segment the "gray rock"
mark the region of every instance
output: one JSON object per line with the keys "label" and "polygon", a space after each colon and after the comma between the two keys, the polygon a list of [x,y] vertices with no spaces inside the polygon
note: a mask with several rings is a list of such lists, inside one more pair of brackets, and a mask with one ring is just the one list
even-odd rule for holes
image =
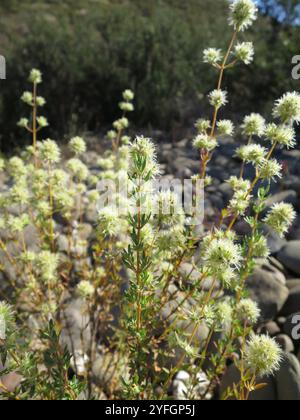
{"label": "gray rock", "polygon": [[[176,376],[172,384],[172,391],[173,397],[177,400],[186,400],[188,396],[189,396],[193,399],[198,399],[207,392],[210,383],[205,373],[203,372],[199,372],[196,379],[197,383],[193,390],[193,395],[189,395],[190,394],[191,390],[191,378],[189,374],[184,371],[180,371]],[[211,399],[212,396],[208,394],[206,399]]]}
{"label": "gray rock", "polygon": [[293,314],[299,311],[300,311],[300,286],[294,287],[296,288],[291,289],[287,300],[281,312],[281,315],[286,316]]}
{"label": "gray rock", "polygon": [[287,202],[285,203],[295,204],[297,200],[297,193],[293,190],[286,190],[288,191],[283,191],[273,195],[266,201],[266,206],[269,207],[276,203]]}
{"label": "gray rock", "polygon": [[175,175],[176,176],[180,177],[180,178],[193,175],[195,173],[199,172],[199,162],[196,161],[192,159],[190,159],[184,156],[180,157],[177,157],[172,163],[172,170]]}
{"label": "gray rock", "polygon": [[63,314],[63,321],[62,341],[68,348],[72,353],[76,351],[77,352],[86,353],[86,349],[82,348],[85,343],[87,346],[90,341],[91,335],[89,324],[89,320],[88,316],[84,313],[85,305],[83,299],[75,299],[71,300],[65,304],[65,308]]}
{"label": "gray rock", "polygon": [[271,267],[257,268],[252,276],[247,280],[246,285],[252,299],[253,299],[258,303],[261,310],[261,321],[266,322],[275,319],[287,300],[289,292],[285,285],[285,279],[284,275],[274,268]]}
{"label": "gray rock", "polygon": [[277,323],[280,327],[282,329],[285,324],[287,320],[286,318],[281,316],[282,317],[278,317],[276,321]]}
{"label": "gray rock", "polygon": [[283,248],[278,254],[277,257],[280,262],[288,269],[294,273],[298,275],[300,275],[300,241],[291,241],[285,246]]}
{"label": "gray rock", "polygon": [[267,239],[268,246],[272,255],[277,254],[287,243],[288,242],[284,239],[280,238],[278,234],[269,228],[266,225],[263,227],[263,231]]}
{"label": "gray rock", "polygon": [[69,241],[66,235],[59,235],[59,236],[56,243],[57,245],[58,250],[61,252],[65,252],[67,253],[69,249]]}
{"label": "gray rock", "polygon": [[291,290],[295,288],[300,287],[300,279],[288,279],[286,285],[287,286],[289,290]]}
{"label": "gray rock", "polygon": [[288,353],[292,353],[296,350],[295,349],[293,342],[290,337],[284,334],[280,334],[275,337],[275,341],[277,342],[284,352]]}
{"label": "gray rock", "polygon": [[277,336],[275,335],[280,334],[281,330],[279,326],[278,326],[276,322],[272,321],[270,321],[261,328],[261,333],[263,334],[267,334],[271,336],[272,337]]}
{"label": "gray rock", "polygon": [[[285,269],[283,265],[283,264],[280,263],[276,258],[271,256],[272,257],[269,257],[267,265],[265,263],[262,265],[268,266],[270,265],[278,270],[282,273],[285,273]],[[286,278],[284,281],[285,285],[286,283]]]}
{"label": "gray rock", "polygon": [[278,400],[283,401],[296,400],[300,400],[300,364],[297,358],[292,354],[285,354],[283,362],[281,363],[281,367],[279,371],[276,375],[276,384],[277,390]]}
{"label": "gray rock", "polygon": [[229,184],[227,183],[222,183],[218,188],[218,189],[222,194],[225,199],[228,200],[233,196],[233,191]]}
{"label": "gray rock", "polygon": [[[13,393],[20,385],[23,378],[19,374],[15,372],[12,372],[8,374],[1,377],[0,378],[0,379],[2,383],[9,392]],[[1,387],[0,389],[0,395],[1,393]]]}
{"label": "gray rock", "polygon": [[96,384],[104,389],[105,392],[107,386],[108,388],[112,386],[117,387],[121,387],[121,378],[128,379],[128,366],[124,360],[124,363],[120,363],[120,356],[116,353],[105,353],[98,356],[93,365],[92,371],[94,380]]}

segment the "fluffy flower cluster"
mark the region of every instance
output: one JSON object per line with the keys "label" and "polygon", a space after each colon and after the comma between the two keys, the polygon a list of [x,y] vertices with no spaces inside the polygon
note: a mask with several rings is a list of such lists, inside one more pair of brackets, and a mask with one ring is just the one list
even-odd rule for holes
{"label": "fluffy flower cluster", "polygon": [[155,177],[159,174],[159,167],[157,163],[156,155],[156,151],[153,142],[149,138],[141,137],[137,137],[131,145],[130,150],[130,176],[143,178],[147,178],[147,181]]}
{"label": "fluffy flower cluster", "polygon": [[214,138],[210,138],[212,137],[207,134],[200,134],[196,136],[196,137],[193,141],[193,147],[198,150],[206,150],[210,152],[216,148],[218,144],[216,139]]}
{"label": "fluffy flower cluster", "polygon": [[236,153],[239,158],[244,162],[249,163],[251,163],[256,166],[261,165],[262,161],[264,161],[266,156],[267,150],[263,147],[257,144],[252,144],[244,146],[243,146],[238,149]]}
{"label": "fluffy flower cluster", "polygon": [[242,127],[243,133],[247,136],[256,136],[261,137],[264,135],[265,131],[265,123],[266,125],[265,119],[259,114],[253,113],[245,117]]}
{"label": "fluffy flower cluster", "polygon": [[219,120],[217,124],[218,134],[221,135],[232,136],[234,133],[234,126],[231,120]]}
{"label": "fluffy flower cluster", "polygon": [[290,148],[294,148],[296,145],[296,133],[293,127],[285,125],[277,125],[273,123],[272,123],[268,125],[267,125],[265,134],[267,139],[271,141],[272,145],[276,143],[289,149]]}
{"label": "fluffy flower cluster", "polygon": [[119,222],[120,224],[119,216],[116,209],[111,207],[104,207],[103,209],[99,210],[98,215],[98,228],[102,234],[109,236],[115,236],[119,231]]}
{"label": "fluffy flower cluster", "polygon": [[284,93],[283,97],[277,100],[274,107],[273,114],[275,118],[279,118],[283,124],[291,124],[300,122],[300,94],[296,92],[289,92],[285,94]]}
{"label": "fluffy flower cluster", "polygon": [[229,207],[232,211],[234,214],[241,215],[245,214],[245,213],[248,208],[249,207],[252,196],[246,192],[242,190],[236,190],[233,197],[230,201],[229,206]]}
{"label": "fluffy flower cluster", "polygon": [[279,369],[282,358],[282,352],[275,340],[267,336],[258,336],[253,334],[247,343],[245,351],[245,358],[248,368],[255,374],[261,376],[268,376],[273,374]]}
{"label": "fluffy flower cluster", "polygon": [[268,160],[264,159],[259,166],[260,174],[259,172],[260,176],[261,179],[271,181],[271,180],[276,181],[278,177],[279,179],[282,178],[282,166],[276,159],[272,159]]}
{"label": "fluffy flower cluster", "polygon": [[208,120],[202,119],[198,119],[195,124],[195,126],[198,132],[202,134],[205,133],[207,133],[207,130],[211,128],[211,122]]}
{"label": "fluffy flower cluster", "polygon": [[260,316],[260,310],[258,307],[257,303],[250,299],[242,299],[237,305],[236,309],[236,313],[237,317],[242,324],[255,325],[257,322]]}
{"label": "fluffy flower cluster", "polygon": [[225,91],[220,90],[216,89],[209,94],[209,102],[214,108],[218,109],[224,106],[228,103],[227,96],[227,92]]}
{"label": "fluffy flower cluster", "polygon": [[211,48],[207,48],[209,49],[205,49],[203,55],[203,61],[210,64],[215,65],[222,61],[223,57],[222,51],[219,49]]}
{"label": "fluffy flower cluster", "polygon": [[93,296],[95,292],[95,288],[94,287],[90,282],[86,280],[82,280],[77,286],[77,292],[79,296],[85,299],[87,299]]}
{"label": "fluffy flower cluster", "polygon": [[251,0],[234,0],[230,7],[230,14],[229,23],[233,26],[235,30],[239,31],[243,31],[253,24],[253,23],[257,18],[257,14],[258,10],[256,4]]}
{"label": "fluffy flower cluster", "polygon": [[48,139],[39,144],[39,149],[42,160],[51,165],[52,164],[58,164],[61,158],[61,153],[59,148],[57,144],[54,140]]}
{"label": "fluffy flower cluster", "polygon": [[224,237],[224,235],[213,237],[209,236],[203,241],[203,250],[202,255],[203,261],[212,276],[225,283],[230,284],[235,277],[234,270],[240,266],[242,259],[241,247],[239,245],[235,244],[233,239],[229,237]]}
{"label": "fluffy flower cluster", "polygon": [[30,73],[29,80],[32,83],[38,84],[42,83],[42,74],[40,70],[36,69],[32,69]]}
{"label": "fluffy flower cluster", "polygon": [[42,251],[36,256],[35,264],[38,270],[41,280],[50,285],[56,285],[58,281],[58,274],[57,272],[59,264],[59,255],[52,253],[49,251]]}
{"label": "fluffy flower cluster", "polygon": [[241,191],[244,192],[248,192],[250,188],[250,181],[248,180],[244,180],[244,179],[233,176],[227,181],[227,182],[235,192]]}
{"label": "fluffy flower cluster", "polygon": [[86,144],[84,140],[80,137],[75,137],[71,139],[69,145],[71,151],[77,156],[79,156],[85,153],[86,151]]}
{"label": "fluffy flower cluster", "polygon": [[269,212],[264,220],[264,222],[282,237],[286,234],[291,226],[295,220],[297,216],[294,210],[293,206],[287,203],[275,203]]}
{"label": "fluffy flower cluster", "polygon": [[235,48],[235,54],[236,58],[240,60],[246,64],[247,65],[248,65],[253,61],[254,57],[254,50],[253,43],[251,42],[245,42],[241,43],[238,43]]}

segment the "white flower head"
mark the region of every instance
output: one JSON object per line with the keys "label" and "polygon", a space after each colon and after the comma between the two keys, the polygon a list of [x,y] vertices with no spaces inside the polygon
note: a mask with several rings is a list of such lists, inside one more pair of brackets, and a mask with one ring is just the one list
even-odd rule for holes
{"label": "white flower head", "polygon": [[93,285],[88,281],[82,280],[77,286],[77,292],[79,296],[85,299],[87,299],[93,296],[95,292],[95,289]]}
{"label": "white flower head", "polygon": [[120,131],[124,130],[129,127],[129,122],[127,118],[125,117],[122,118],[118,120],[113,123],[113,126],[115,130]]}
{"label": "white flower head", "polygon": [[36,98],[36,105],[40,107],[41,107],[45,106],[46,102],[46,101],[43,97],[39,96],[37,97]]}
{"label": "white flower head", "polygon": [[219,120],[217,124],[218,134],[226,136],[232,136],[234,133],[234,126],[231,120]]}
{"label": "white flower head", "polygon": [[102,234],[109,236],[116,236],[119,231],[120,227],[120,220],[116,209],[112,207],[104,207],[103,209],[99,210],[98,215],[98,220],[97,224],[99,229]]}
{"label": "white flower head", "polygon": [[274,107],[273,114],[275,118],[279,118],[283,124],[291,124],[295,122],[298,123],[300,122],[300,94],[297,92],[289,92],[285,94],[284,93],[283,97],[277,100]]}
{"label": "white flower head", "polygon": [[253,61],[254,57],[254,47],[252,42],[241,42],[243,43],[238,43],[235,48],[235,54],[236,58],[237,58],[243,62],[247,65],[248,65]]}
{"label": "white flower head", "polygon": [[25,103],[30,106],[33,106],[33,96],[31,92],[26,91],[26,93],[25,91],[21,97],[21,100]]}
{"label": "white flower head", "polygon": [[127,112],[133,112],[134,110],[134,105],[132,103],[128,102],[120,102],[119,105],[119,107],[122,111]]}
{"label": "white flower head", "polygon": [[227,92],[219,89],[216,89],[211,92],[208,97],[209,97],[209,102],[211,105],[212,106],[218,109],[224,106],[228,103],[227,96]]}
{"label": "white flower head", "polygon": [[264,236],[260,236],[260,237],[255,239],[255,240],[252,244],[252,253],[253,257],[257,258],[266,259],[270,256],[270,250],[268,246],[268,242],[266,237]]}
{"label": "white flower head", "polygon": [[46,163],[53,164],[57,163],[60,161],[61,155],[60,150],[56,142],[50,139],[48,139],[44,141],[39,145],[42,161],[43,159]]}
{"label": "white flower head", "polygon": [[215,149],[216,148],[218,144],[216,139],[215,138],[211,138],[209,135],[205,134],[200,134],[196,136],[196,137],[193,141],[193,147],[198,150],[204,150],[211,151]]}
{"label": "white flower head", "polygon": [[240,266],[241,258],[241,250],[240,246],[234,243],[231,239],[225,238],[216,238],[211,241],[205,249],[203,255],[203,259],[206,265],[215,272],[217,270],[218,274],[227,268],[234,267],[236,268]]}
{"label": "white flower head", "polygon": [[22,128],[28,128],[29,126],[29,122],[28,118],[21,118],[18,123],[17,125]]}
{"label": "white flower head", "polygon": [[22,159],[21,159],[17,157],[11,157],[13,158],[9,159],[7,167],[9,174],[14,178],[19,178],[25,175],[26,175],[27,171],[26,167]]}
{"label": "white flower head", "polygon": [[151,139],[143,137],[137,137],[134,142],[130,146],[130,173],[136,177],[136,175],[143,177],[148,177],[153,178],[157,176],[160,172],[156,157],[156,149]]}
{"label": "white flower head", "polygon": [[293,223],[296,219],[297,215],[292,205],[288,203],[275,203],[269,212],[264,220],[264,222],[282,237],[286,234]]}
{"label": "white flower head", "polygon": [[134,93],[130,90],[128,89],[124,91],[123,94],[123,99],[128,102],[129,102],[133,101],[134,97]]}
{"label": "white flower head", "polygon": [[267,151],[266,149],[258,144],[251,144],[249,145],[243,146],[238,149],[236,153],[239,158],[243,161],[247,163],[251,163],[255,165],[260,165],[265,158]]}
{"label": "white flower head", "polygon": [[243,31],[252,25],[257,18],[258,9],[255,3],[251,0],[234,0],[230,6],[230,15],[229,22],[231,26],[233,26],[235,30],[239,31]]}
{"label": "white flower head", "polygon": [[274,339],[267,336],[260,336],[252,334],[246,346],[245,353],[245,358],[246,364],[253,374],[260,376],[269,376],[275,373],[279,369],[283,354],[281,349]]}
{"label": "white flower head", "polygon": [[196,120],[195,126],[198,132],[201,133],[206,133],[209,128],[211,128],[211,122],[209,120],[201,119],[203,118]]}
{"label": "white flower head", "polygon": [[246,136],[256,136],[261,137],[264,135],[265,131],[265,120],[261,115],[256,113],[253,113],[245,117],[242,126],[241,125],[243,132]]}
{"label": "white flower head", "polygon": [[293,127],[286,125],[277,125],[273,123],[272,124],[268,124],[266,130],[266,138],[271,141],[272,144],[277,143],[282,146],[289,148],[287,149],[294,148],[296,145],[296,133]]}
{"label": "white flower head", "polygon": [[52,253],[49,251],[41,251],[37,256],[35,262],[37,267],[39,271],[39,275],[42,280],[43,281],[48,284],[56,284],[58,280],[58,274],[57,272],[59,264],[59,255],[57,254]]}
{"label": "white flower head", "polygon": [[230,200],[229,207],[233,212],[239,215],[244,215],[250,204],[251,196],[251,195],[242,190],[239,191],[236,191],[232,199]]}
{"label": "white flower head", "polygon": [[219,327],[223,328],[231,324],[232,319],[232,315],[233,311],[232,307],[229,302],[225,300],[218,302],[215,306],[215,312],[214,316],[217,323]]}
{"label": "white flower head", "polygon": [[29,80],[32,83],[38,84],[42,83],[42,74],[40,70],[36,69],[32,69],[30,73]]}
{"label": "white flower head", "polygon": [[271,180],[276,181],[277,178],[281,179],[282,177],[282,171],[283,167],[282,166],[276,159],[272,159],[268,160],[264,159],[259,166],[260,174],[260,178],[266,180],[270,181]]}
{"label": "white flower head", "polygon": [[87,166],[80,160],[76,158],[73,158],[68,161],[66,166],[67,166],[68,171],[75,177],[79,179],[77,180],[84,181],[88,178],[89,174],[89,171]]}
{"label": "white flower head", "polygon": [[251,185],[249,180],[247,180],[233,176],[226,182],[231,186],[231,188],[235,191],[239,191],[248,192],[250,188],[250,184]]}
{"label": "white flower head", "polygon": [[69,143],[69,147],[72,152],[77,156],[79,156],[85,153],[86,151],[86,144],[83,138],[77,136],[77,137],[72,138]]}
{"label": "white flower head", "polygon": [[44,128],[48,126],[49,125],[48,121],[45,117],[41,116],[37,117],[37,122],[40,128]]}
{"label": "white flower head", "polygon": [[236,313],[238,320],[249,325],[255,325],[257,322],[260,316],[261,312],[257,304],[257,303],[250,299],[242,299],[237,305],[236,309]]}
{"label": "white flower head", "polygon": [[222,51],[220,49],[212,48],[207,48],[209,49],[205,49],[203,53],[203,60],[206,64],[207,63],[214,65],[222,61],[223,57]]}

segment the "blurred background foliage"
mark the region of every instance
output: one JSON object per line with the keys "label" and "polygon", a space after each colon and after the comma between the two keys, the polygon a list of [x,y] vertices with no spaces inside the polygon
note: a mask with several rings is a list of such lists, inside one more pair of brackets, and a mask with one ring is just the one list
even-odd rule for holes
{"label": "blurred background foliage", "polygon": [[[202,52],[205,47],[226,47],[230,34],[226,19],[228,4],[227,0],[11,0],[0,0],[0,52],[7,59],[7,81],[1,81],[0,109],[1,150],[25,143],[24,133],[16,127],[16,121],[26,114],[26,109],[19,99],[26,85],[27,76],[32,67],[40,68],[45,76],[40,93],[48,99],[44,112],[52,125],[47,134],[62,140],[64,135],[87,130],[96,132],[108,126],[118,113],[120,94],[126,87],[136,91],[136,109],[134,120],[135,126],[167,130],[186,125],[199,116],[208,112],[205,96],[215,83],[215,76],[211,68],[202,63]],[[252,30],[242,35],[243,40],[251,40],[255,42],[256,56],[254,66],[241,66],[227,73],[225,84],[230,93],[232,104],[230,117],[237,119],[243,112],[258,111],[265,113],[269,111],[273,100],[289,89],[299,90],[300,81],[293,81],[291,75],[293,55],[300,55],[299,1],[291,0],[260,0],[261,17]]]}

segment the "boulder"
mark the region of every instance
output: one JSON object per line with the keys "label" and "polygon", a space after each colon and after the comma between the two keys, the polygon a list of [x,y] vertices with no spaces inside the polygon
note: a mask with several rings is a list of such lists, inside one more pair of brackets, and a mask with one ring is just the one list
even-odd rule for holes
{"label": "boulder", "polygon": [[270,266],[263,266],[259,268],[256,268],[254,274],[246,281],[246,286],[249,291],[251,298],[257,302],[261,310],[261,322],[266,322],[275,319],[287,300],[289,292],[285,284],[285,278],[283,274],[276,269]]}
{"label": "boulder", "polygon": [[273,195],[266,201],[266,205],[267,207],[271,207],[274,204],[284,202],[292,204],[295,204],[297,200],[297,193],[293,190],[286,190]]}
{"label": "boulder", "polygon": [[291,338],[287,335],[283,334],[280,334],[275,337],[275,340],[285,353],[292,353],[295,351],[295,347],[293,342]]}
{"label": "boulder", "polygon": [[291,241],[286,244],[278,254],[277,257],[280,262],[289,270],[297,275],[300,275],[300,241]]}
{"label": "boulder", "polygon": [[276,373],[276,383],[278,399],[280,401],[284,401],[293,400],[300,401],[300,364],[298,360],[295,355],[291,354],[285,354],[281,366],[280,370]]}
{"label": "boulder", "polygon": [[295,313],[300,311],[300,286],[298,286],[290,290],[288,298],[281,312],[282,316],[288,316]]}

